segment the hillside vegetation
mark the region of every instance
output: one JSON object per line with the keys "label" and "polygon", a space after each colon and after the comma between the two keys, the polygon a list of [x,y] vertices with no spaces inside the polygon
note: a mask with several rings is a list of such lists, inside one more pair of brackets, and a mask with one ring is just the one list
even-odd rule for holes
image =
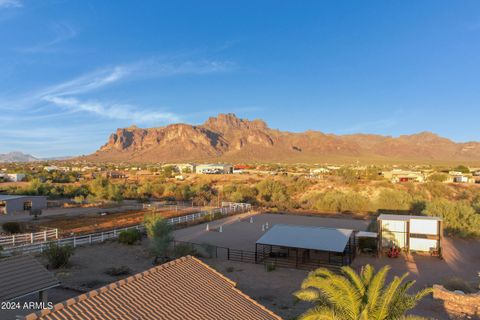
{"label": "hillside vegetation", "polygon": [[67,184],[43,183],[36,179],[32,180],[27,187],[9,188],[9,193],[45,195],[55,198],[68,197],[79,203],[106,201],[121,201],[125,199],[135,199],[142,201],[153,198],[163,200],[191,201],[198,205],[218,205],[220,201],[246,202],[263,207],[271,211],[305,210],[322,213],[349,213],[369,215],[385,212],[403,214],[412,214],[438,216],[444,219],[446,232],[463,237],[480,237],[480,188],[474,185],[468,186],[443,184],[439,182],[394,184],[383,180],[352,178],[348,172],[322,180],[288,176],[236,175],[221,175],[203,176],[193,175],[184,181],[175,181],[167,175],[133,182],[115,182],[101,177],[82,184]]}

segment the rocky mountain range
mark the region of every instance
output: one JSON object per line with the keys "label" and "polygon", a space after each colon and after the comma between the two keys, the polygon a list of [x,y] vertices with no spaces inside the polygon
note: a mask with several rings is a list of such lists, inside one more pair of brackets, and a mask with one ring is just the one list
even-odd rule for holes
{"label": "rocky mountain range", "polygon": [[396,137],[368,134],[336,135],[311,130],[300,133],[287,132],[269,128],[264,121],[240,119],[233,114],[221,114],[210,118],[202,125],[177,124],[145,129],[134,126],[119,129],[111,135],[107,143],[93,154],[82,158],[91,161],[162,162],[208,161],[251,162],[302,162],[319,163],[327,161],[351,161],[390,162],[395,161],[450,162],[455,161],[480,162],[480,142],[457,143],[429,132]]}
{"label": "rocky mountain range", "polygon": [[27,154],[18,151],[15,151],[7,153],[3,154],[0,154],[0,163],[3,162],[29,162],[36,161],[40,160],[31,155]]}

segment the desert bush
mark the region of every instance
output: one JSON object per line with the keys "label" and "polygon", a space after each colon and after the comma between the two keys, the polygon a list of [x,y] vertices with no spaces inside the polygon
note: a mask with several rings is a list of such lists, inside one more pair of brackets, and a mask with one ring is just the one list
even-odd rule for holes
{"label": "desert bush", "polygon": [[413,199],[411,195],[407,192],[403,190],[387,189],[386,188],[381,190],[376,201],[376,205],[378,209],[387,210],[409,210],[411,206]]}
{"label": "desert bush", "polygon": [[480,214],[480,195],[479,195],[475,197],[472,202],[472,206],[477,213]]}
{"label": "desert bush", "polygon": [[288,202],[289,198],[286,185],[280,182],[271,179],[267,179],[260,182],[256,186],[260,200],[268,204],[283,204]]}
{"label": "desert bush", "polygon": [[429,192],[432,198],[444,198],[448,199],[453,193],[451,188],[447,185],[440,182],[426,182],[428,183],[424,184],[424,188]]}
{"label": "desert bush", "polygon": [[245,202],[254,204],[256,201],[256,197],[258,192],[256,188],[245,185],[235,184],[231,184],[224,187],[223,190],[224,197],[228,200],[234,202]]}
{"label": "desert bush", "polygon": [[198,254],[195,248],[188,244],[183,243],[181,244],[177,244],[175,247],[174,252],[174,256],[177,258],[189,255],[194,256],[195,256]]}
{"label": "desert bush", "polygon": [[2,228],[5,232],[13,234],[18,233],[20,233],[22,229],[22,225],[18,222],[17,222],[11,221],[13,222],[7,222],[3,223]]}
{"label": "desert bush", "polygon": [[121,243],[129,245],[132,245],[138,241],[142,240],[141,239],[141,234],[139,230],[133,229],[129,229],[131,230],[125,230],[120,232],[118,240]]}
{"label": "desert bush", "polygon": [[158,261],[158,258],[162,258],[166,257],[167,250],[170,244],[174,239],[172,235],[172,226],[168,224],[167,220],[155,214],[145,215],[144,222],[148,237],[151,241],[151,252],[155,255],[154,264]]}
{"label": "desert bush", "polygon": [[265,269],[267,272],[271,272],[276,270],[276,266],[275,264],[270,262],[270,263],[265,264]]}
{"label": "desert bush", "polygon": [[125,266],[120,266],[118,267],[112,267],[108,268],[103,272],[111,276],[118,276],[127,275],[131,274],[132,271],[129,267]]}
{"label": "desert bush", "polygon": [[448,179],[448,175],[444,173],[435,173],[429,176],[428,177],[428,181],[435,182],[444,182]]}
{"label": "desert bush", "polygon": [[445,199],[434,199],[426,204],[423,214],[430,216],[438,216],[443,218],[446,232],[462,237],[480,236],[480,216],[467,201],[452,201]]}
{"label": "desert bush", "polygon": [[57,244],[52,242],[44,249],[43,254],[47,259],[49,267],[55,269],[66,266],[68,264],[69,260],[74,253],[74,248],[68,245],[66,246],[60,246]]}
{"label": "desert bush", "polygon": [[207,243],[202,243],[201,246],[203,250],[204,250],[207,255],[206,257],[208,258],[212,258],[214,256],[215,250],[215,246],[211,244]]}
{"label": "desert bush", "polygon": [[315,193],[309,196],[307,203],[309,207],[318,210],[332,212],[364,212],[370,210],[372,206],[370,199],[364,196],[359,193],[352,191],[344,193],[340,191],[333,190],[323,193]]}

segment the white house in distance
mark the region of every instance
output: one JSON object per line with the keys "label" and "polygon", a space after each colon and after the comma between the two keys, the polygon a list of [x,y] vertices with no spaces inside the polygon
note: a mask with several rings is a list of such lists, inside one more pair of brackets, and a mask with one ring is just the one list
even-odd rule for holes
{"label": "white house in distance", "polygon": [[229,164],[200,164],[196,166],[196,173],[199,174],[228,174],[233,173],[233,166]]}
{"label": "white house in distance", "polygon": [[24,180],[26,176],[25,174],[17,173],[8,173],[10,174],[4,173],[0,173],[0,177],[7,181],[14,182],[19,182]]}
{"label": "white house in distance", "polygon": [[409,252],[414,251],[437,253],[441,256],[441,242],[443,235],[443,222],[442,218],[437,217],[405,215],[381,214],[377,219],[378,224],[379,242],[380,249],[396,246]]}

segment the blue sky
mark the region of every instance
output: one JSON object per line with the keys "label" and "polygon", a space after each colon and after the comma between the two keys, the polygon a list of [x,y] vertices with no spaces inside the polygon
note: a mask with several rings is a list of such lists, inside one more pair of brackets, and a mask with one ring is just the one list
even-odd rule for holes
{"label": "blue sky", "polygon": [[217,113],[235,112],[239,117],[264,119],[271,127],[292,131],[317,130],[330,133],[345,134],[360,132],[398,136],[423,131],[431,131],[458,141],[480,140],[480,1],[155,1],[120,1],[0,0],[0,153],[19,150],[42,157],[91,153],[107,141],[108,135],[118,128],[135,124],[141,127],[153,127],[175,122],[199,124]]}

